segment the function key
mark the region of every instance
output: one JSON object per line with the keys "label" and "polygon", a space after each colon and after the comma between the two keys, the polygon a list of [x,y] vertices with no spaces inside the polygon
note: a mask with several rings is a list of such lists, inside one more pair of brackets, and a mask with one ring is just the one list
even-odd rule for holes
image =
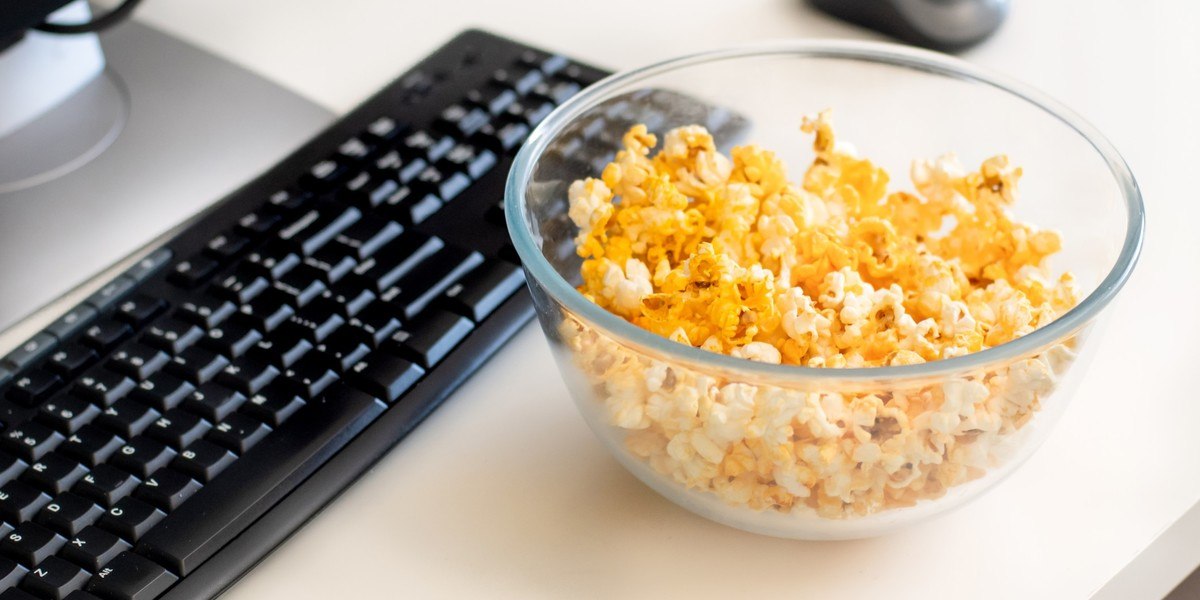
{"label": "function key", "polygon": [[240,254],[249,244],[249,239],[236,234],[229,233],[219,235],[210,240],[206,245],[204,252],[210,256],[220,261],[228,261]]}
{"label": "function key", "polygon": [[50,370],[65,378],[73,377],[98,359],[98,355],[92,350],[78,343],[72,343],[61,347],[52,353],[46,365]]}
{"label": "function key", "polygon": [[381,140],[389,140],[398,136],[402,131],[402,127],[393,119],[386,116],[378,118],[370,123],[367,127],[367,133]]}
{"label": "function key", "polygon": [[160,248],[155,250],[137,262],[125,272],[125,276],[137,281],[142,281],[148,278],[166,265],[170,260],[173,254],[169,248]]}
{"label": "function key", "polygon": [[98,310],[102,311],[108,308],[133,289],[136,281],[124,276],[120,276],[115,279],[104,286],[89,297],[85,302]]}
{"label": "function key", "polygon": [[177,263],[169,278],[173,283],[191,289],[208,278],[219,266],[216,260],[201,255],[196,255],[189,259]]}
{"label": "function key", "polygon": [[47,327],[46,330],[61,340],[65,340],[95,319],[99,312],[87,304],[80,304],[71,309]]}
{"label": "function key", "polygon": [[42,332],[35,335],[8,354],[4,359],[7,364],[17,370],[23,369],[46,355],[57,346],[57,339],[48,333]]}

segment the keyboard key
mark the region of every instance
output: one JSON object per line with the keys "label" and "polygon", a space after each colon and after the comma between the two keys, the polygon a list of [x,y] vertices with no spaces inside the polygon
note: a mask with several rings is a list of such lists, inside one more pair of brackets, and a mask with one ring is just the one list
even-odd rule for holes
{"label": "keyboard key", "polygon": [[80,567],[59,557],[50,556],[32,568],[21,582],[21,588],[43,598],[53,600],[63,600],[70,593],[81,589],[87,582],[91,575]]}
{"label": "keyboard key", "polygon": [[257,330],[253,328],[248,319],[235,318],[227,321],[220,326],[212,329],[203,337],[202,344],[207,348],[221,355],[235,358],[245,353],[258,342],[262,339],[262,334]]}
{"label": "keyboard key", "polygon": [[132,334],[132,329],[126,324],[111,318],[112,317],[103,318],[86,328],[82,341],[89,346],[100,352],[106,352],[114,346]]}
{"label": "keyboard key", "polygon": [[289,213],[301,208],[311,199],[311,195],[304,191],[292,188],[289,188],[272,193],[268,198],[268,205],[277,212],[282,213]]}
{"label": "keyboard key", "polygon": [[335,237],[336,241],[349,248],[360,259],[364,259],[370,256],[387,243],[399,236],[403,229],[399,224],[378,217],[368,216],[351,226]]}
{"label": "keyboard key", "polygon": [[94,501],[105,507],[113,506],[116,502],[130,493],[141,482],[135,477],[107,464],[100,464],[82,478],[71,490],[74,493]]}
{"label": "keyboard key", "polygon": [[497,163],[496,155],[490,150],[484,149],[477,149],[473,146],[468,144],[460,144],[449,152],[443,162],[444,170],[450,171],[454,170],[467,173],[473,179],[477,180],[492,169]]}
{"label": "keyboard key", "polygon": [[274,289],[282,293],[289,305],[298,309],[303,307],[324,292],[327,288],[323,281],[325,273],[309,265],[305,264],[294,269],[273,284]]}
{"label": "keyboard key", "polygon": [[142,501],[131,497],[121,499],[102,516],[96,525],[102,528],[116,534],[128,541],[135,542],[151,528],[165,517],[165,513]]}
{"label": "keyboard key", "polygon": [[277,377],[280,370],[267,361],[252,355],[248,355],[239,358],[225,368],[218,376],[217,381],[223,385],[234,389],[244,394],[248,395],[256,393]]}
{"label": "keyboard key", "polygon": [[352,385],[373,396],[392,402],[398,398],[416,383],[424,375],[424,370],[414,363],[402,358],[383,353],[376,353],[353,366],[348,377]]}
{"label": "keyboard key", "polygon": [[26,522],[20,524],[10,533],[0,540],[0,553],[27,566],[36,565],[59,550],[66,542],[65,538],[42,526],[32,522]]}
{"label": "keyboard key", "polygon": [[339,155],[348,159],[352,162],[364,159],[375,149],[374,140],[366,141],[356,136],[345,141],[339,146],[337,151]]}
{"label": "keyboard key", "polygon": [[102,597],[117,600],[150,600],[165,592],[177,581],[177,577],[151,561],[130,552],[123,552],[105,565],[92,577],[87,586],[88,591]]}
{"label": "keyboard key", "polygon": [[165,411],[173,408],[182,402],[196,389],[192,384],[166,372],[159,372],[139,384],[133,395],[135,399],[160,411]]}
{"label": "keyboard key", "polygon": [[209,383],[201,386],[186,398],[183,403],[183,408],[212,422],[220,421],[233,412],[245,401],[245,396],[238,392],[216,383]]}
{"label": "keyboard key", "polygon": [[149,476],[134,490],[133,496],[149,504],[167,512],[173,511],[188,498],[201,488],[201,484],[190,477],[169,468],[162,468]]}
{"label": "keyboard key", "polygon": [[258,393],[250,396],[247,402],[243,404],[241,411],[273,427],[277,427],[285,421],[305,404],[303,399],[281,382],[277,382]]}
{"label": "keyboard key", "polygon": [[114,432],[124,438],[129,439],[145,430],[152,422],[160,416],[159,412],[130,398],[123,398],[104,409],[95,421],[96,425]]}
{"label": "keyboard key", "polygon": [[166,412],[149,427],[147,434],[155,439],[176,449],[186,446],[203,436],[210,427],[209,423],[197,416],[179,409],[175,409]]}
{"label": "keyboard key", "polygon": [[246,255],[242,267],[272,280],[277,279],[302,262],[300,256],[294,253],[289,245],[278,240],[274,240],[261,248]]}
{"label": "keyboard key", "polygon": [[467,93],[467,99],[472,102],[486,108],[493,115],[498,115],[505,111],[510,105],[518,100],[516,92],[506,87],[489,85]]}
{"label": "keyboard key", "polygon": [[38,422],[28,422],[14,427],[4,433],[0,441],[5,451],[27,462],[32,462],[40,459],[60,444],[64,439],[63,435]]}
{"label": "keyboard key", "polygon": [[58,340],[49,333],[42,332],[34,335],[4,357],[4,362],[14,369],[19,370],[23,369],[50,353],[58,345]]}
{"label": "keyboard key", "polygon": [[304,183],[314,189],[319,190],[327,190],[333,188],[338,182],[344,178],[348,170],[346,165],[333,158],[330,158],[319,162],[313,165],[305,175],[303,179]]}
{"label": "keyboard key", "polygon": [[354,331],[348,328],[337,332],[316,347],[322,357],[335,371],[342,372],[348,370],[356,363],[367,356],[371,350]]}
{"label": "keyboard key", "polygon": [[216,326],[235,312],[236,308],[232,302],[210,296],[202,295],[182,303],[179,312],[181,318],[207,329]]}
{"label": "keyboard key", "polygon": [[289,302],[290,298],[285,293],[275,289],[270,289],[248,304],[241,306],[240,313],[252,327],[261,332],[266,333],[272,331],[284,322],[296,311]]}
{"label": "keyboard key", "polygon": [[[442,201],[435,194],[429,193],[417,195],[413,195],[408,187],[403,187],[393,198],[389,198],[389,211],[393,217],[410,225],[417,225],[425,221],[439,211],[443,205]],[[395,197],[404,196],[400,201],[392,202]]]}
{"label": "keyboard key", "polygon": [[418,266],[398,282],[401,293],[390,302],[399,309],[404,318],[410,319],[422,311],[430,303],[466,274],[484,261],[482,255],[474,251],[466,251],[453,247],[444,250]]}
{"label": "keyboard key", "polygon": [[223,356],[200,346],[192,346],[170,360],[169,371],[195,385],[200,385],[214,378],[229,364],[229,360]]}
{"label": "keyboard key", "polygon": [[104,511],[89,500],[70,492],[64,492],[57,495],[37,513],[36,522],[62,535],[70,537],[75,535],[94,522]]}
{"label": "keyboard key", "polygon": [[356,315],[372,303],[377,297],[373,291],[359,288],[351,283],[335,286],[321,295],[321,301],[334,303],[343,316],[352,317]]}
{"label": "keyboard key", "polygon": [[545,99],[552,103],[557,105],[563,103],[581,90],[580,84],[571,81],[559,80],[557,81],[544,81],[532,90],[533,94]]}
{"label": "keyboard key", "polygon": [[493,75],[493,80],[496,84],[512,88],[520,95],[528,94],[537,84],[541,82],[544,76],[539,69],[520,66],[515,66],[510,68],[497,70]]}
{"label": "keyboard key", "polygon": [[64,434],[72,433],[95,418],[101,412],[98,408],[75,395],[65,394],[52,399],[40,406],[36,417],[39,421]]}
{"label": "keyboard key", "polygon": [[69,489],[87,473],[87,469],[73,460],[58,453],[50,453],[30,465],[20,479],[52,495],[61,493]]}
{"label": "keyboard key", "polygon": [[211,287],[213,295],[224,298],[237,304],[245,304],[267,289],[270,285],[265,278],[248,271],[238,270],[219,278]]}
{"label": "keyboard key", "polygon": [[118,436],[89,423],[83,426],[76,432],[67,436],[66,440],[62,442],[58,450],[88,466],[93,467],[103,462],[124,444],[124,440]]}
{"label": "keyboard key", "polygon": [[374,348],[379,346],[394,332],[400,328],[401,324],[395,315],[397,311],[385,302],[376,301],[350,320],[348,324],[353,335],[357,336],[364,343]]}
{"label": "keyboard key", "polygon": [[448,288],[446,292],[446,306],[451,310],[469,317],[477,323],[482,321],[524,285],[524,272],[517,266],[501,261],[490,261],[467,274],[457,283]]}
{"label": "keyboard key", "polygon": [[80,373],[98,359],[98,355],[91,349],[78,343],[71,343],[60,347],[52,353],[46,364],[47,368],[62,377],[71,378]]}
{"label": "keyboard key", "polygon": [[403,129],[394,119],[385,116],[378,118],[367,127],[367,132],[376,138],[384,141],[392,139],[399,135]]}
{"label": "keyboard key", "polygon": [[127,323],[134,327],[140,327],[166,308],[167,303],[160,299],[147,296],[143,294],[136,294],[118,303],[114,316],[118,319]]}
{"label": "keyboard key", "polygon": [[250,240],[243,236],[232,233],[218,234],[208,242],[204,249],[205,254],[219,261],[228,261],[238,256],[249,244]]}
{"label": "keyboard key", "polygon": [[26,371],[14,379],[8,391],[8,398],[26,406],[33,406],[61,386],[62,380],[59,376],[41,369],[34,369]]}
{"label": "keyboard key", "polygon": [[147,328],[141,340],[148,345],[161,349],[172,354],[177,354],[198,341],[203,335],[203,331],[197,326],[174,317],[162,317]]}
{"label": "keyboard key", "polygon": [[92,572],[96,572],[103,566],[131,547],[129,543],[122,540],[116,535],[93,525],[85,527],[77,534],[71,537],[60,553],[62,557]]}
{"label": "keyboard key", "polygon": [[307,355],[291,367],[285,370],[283,382],[304,399],[309,400],[317,396],[325,389],[338,380],[338,374],[330,368],[328,360],[319,353],[315,352]]}
{"label": "keyboard key", "polygon": [[490,121],[490,115],[481,108],[467,107],[460,104],[453,104],[442,110],[437,125],[450,133],[465,137],[469,137]]}
{"label": "keyboard key", "polygon": [[187,260],[182,261],[176,264],[168,279],[174,283],[185,288],[194,288],[214,273],[219,266],[217,261],[202,255],[196,255]]}
{"label": "keyboard key", "polygon": [[[25,576],[27,569],[11,559],[0,557],[0,589],[6,590],[4,594],[0,596],[0,600],[38,600],[34,597],[14,589],[17,584]],[[16,595],[8,595],[11,593],[16,593]]]}
{"label": "keyboard key", "polygon": [[308,268],[310,273],[329,284],[335,284],[351,271],[357,264],[356,256],[351,249],[340,244],[330,244],[313,255],[304,259],[303,264]]}
{"label": "keyboard key", "polygon": [[14,479],[24,471],[26,467],[26,463],[9,454],[4,453],[0,453],[0,484],[3,484]]}
{"label": "keyboard key", "polygon": [[100,314],[97,310],[86,304],[81,304],[72,308],[48,326],[45,330],[61,340],[65,340],[92,322]]}
{"label": "keyboard key", "polygon": [[[491,144],[497,149],[506,153],[513,151],[523,142],[530,132],[528,125],[520,122],[509,122],[496,129],[486,127],[481,129],[480,133],[484,142]],[[505,110],[512,110],[511,106]]]}
{"label": "keyboard key", "polygon": [[444,247],[444,242],[439,238],[415,232],[407,232],[378,251],[375,256],[361,263],[354,271],[361,279],[362,287],[368,287],[377,292],[382,292],[392,286],[401,278],[423,261]]}
{"label": "keyboard key", "polygon": [[466,337],[474,327],[470,320],[460,315],[440,310],[431,310],[411,325],[411,329],[401,330],[392,335],[389,349],[418,363],[428,369],[438,363]]}
{"label": "keyboard key", "polygon": [[353,207],[344,208],[330,205],[309,210],[280,231],[279,239],[291,243],[292,247],[304,255],[311,255],[348,227],[360,219],[362,215],[358,209]]}
{"label": "keyboard key", "polygon": [[238,228],[241,233],[252,238],[259,238],[271,232],[279,225],[282,220],[281,215],[263,211],[244,215],[238,222]]}
{"label": "keyboard key", "polygon": [[85,302],[97,310],[102,312],[112,306],[132,290],[135,285],[134,280],[124,276],[118,276],[117,278],[103,286],[89,297]]}
{"label": "keyboard key", "polygon": [[257,358],[264,360],[282,369],[290,366],[299,360],[313,348],[313,344],[305,338],[293,335],[286,331],[280,331],[256,345],[252,352]]}
{"label": "keyboard key", "polygon": [[135,389],[136,385],[133,380],[120,374],[104,368],[97,367],[90,370],[77,380],[74,392],[82,398],[90,402],[106,406],[124,397]]}
{"label": "keyboard key", "polygon": [[402,152],[408,156],[421,158],[431,163],[441,159],[454,145],[454,140],[448,136],[435,135],[425,131],[417,131],[405,137],[402,143]]}
{"label": "keyboard key", "polygon": [[160,561],[182,576],[190,573],[291,490],[294,482],[302,481],[328,457],[337,451],[386,409],[382,402],[338,384],[318,400],[306,405],[285,424],[247,453],[144,536],[138,546],[139,553]]}
{"label": "keyboard key", "polygon": [[[126,344],[113,353],[108,363],[109,367],[118,372],[123,373],[139,381],[144,380],[168,363],[171,359],[165,352],[137,342],[132,342]],[[185,355],[191,349],[183,351]]]}
{"label": "keyboard key", "polygon": [[243,414],[235,413],[229,415],[212,429],[205,438],[240,455],[246,452],[272,431],[271,427]]}
{"label": "keyboard key", "polygon": [[173,253],[169,248],[158,248],[147,255],[130,267],[125,273],[126,276],[138,282],[143,281],[159,271],[169,263]]}
{"label": "keyboard key", "polygon": [[211,481],[221,472],[235,461],[237,457],[231,451],[204,440],[198,440],[179,453],[172,464],[172,468],[186,474],[203,483]]}
{"label": "keyboard key", "polygon": [[140,477],[145,477],[151,473],[167,465],[175,456],[175,452],[160,442],[145,436],[136,436],[131,439],[116,452],[110,460],[112,465]]}
{"label": "keyboard key", "polygon": [[20,481],[14,480],[0,486],[0,517],[7,523],[21,523],[29,520],[50,501],[50,496],[28,484]]}
{"label": "keyboard key", "polygon": [[315,344],[320,342],[329,336],[345,323],[345,319],[337,312],[335,306],[326,304],[307,307],[291,317],[285,325],[280,328],[281,335],[305,339]]}

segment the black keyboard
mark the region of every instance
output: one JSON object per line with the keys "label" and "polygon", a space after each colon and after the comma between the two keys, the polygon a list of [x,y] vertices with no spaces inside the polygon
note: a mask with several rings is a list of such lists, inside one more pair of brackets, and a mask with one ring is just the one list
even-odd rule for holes
{"label": "black keyboard", "polygon": [[262,176],[221,201],[204,217],[12,352],[0,364],[0,567],[0,598],[130,599],[211,597],[227,587],[337,495],[418,424],[530,318],[533,311],[502,217],[502,187],[514,153],[533,127],[560,103],[605,74],[600,70],[482,32],[468,30],[447,44]]}

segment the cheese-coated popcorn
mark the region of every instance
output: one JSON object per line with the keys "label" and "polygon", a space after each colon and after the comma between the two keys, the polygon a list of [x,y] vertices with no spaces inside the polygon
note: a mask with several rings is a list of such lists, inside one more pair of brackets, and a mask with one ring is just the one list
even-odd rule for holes
{"label": "cheese-coated popcorn", "polygon": [[[913,162],[910,175],[915,192],[889,191],[890,175],[836,138],[828,111],[805,119],[801,128],[814,136],[815,160],[794,184],[777,155],[756,146],[740,146],[723,156],[704,127],[675,128],[659,138],[639,124],[624,134],[623,147],[598,179],[576,180],[569,188],[570,218],[579,228],[575,247],[582,258],[580,292],[610,312],[675,342],[760,363],[830,368],[911,365],[957,357],[1009,342],[1051,322],[1079,301],[1071,274],[1051,275],[1045,260],[1061,248],[1059,234],[1016,221],[1011,212],[1022,170],[1002,155],[986,159],[975,172],[964,169],[952,154]],[[1001,464],[1025,425],[1042,406],[1075,356],[1072,340],[991,370],[893,389],[825,391],[738,380],[652,359],[609,338],[568,313],[560,326],[559,336],[598,398],[609,423],[624,432],[627,452],[676,484],[710,492],[728,504],[759,510],[808,513],[825,519],[862,516],[935,498]]]}

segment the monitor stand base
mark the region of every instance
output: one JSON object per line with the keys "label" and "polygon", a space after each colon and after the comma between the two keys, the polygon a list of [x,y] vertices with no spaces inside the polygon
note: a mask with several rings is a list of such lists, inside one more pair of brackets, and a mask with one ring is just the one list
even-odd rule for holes
{"label": "monitor stand base", "polygon": [[0,189],[0,330],[8,327],[198,213],[277,162],[333,120],[331,112],[263,78],[188,43],[137,22],[130,21],[100,36],[108,65],[106,73],[38,121],[0,139],[0,156],[24,155],[25,171],[7,173],[8,186]]}

